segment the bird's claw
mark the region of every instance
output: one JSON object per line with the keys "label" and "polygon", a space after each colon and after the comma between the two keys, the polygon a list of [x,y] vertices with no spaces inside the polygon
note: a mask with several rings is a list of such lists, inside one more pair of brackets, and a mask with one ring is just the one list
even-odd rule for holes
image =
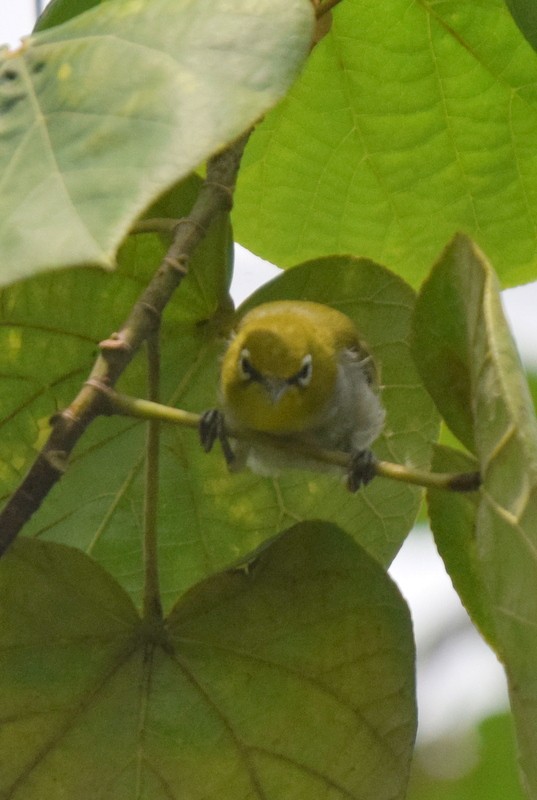
{"label": "bird's claw", "polygon": [[350,492],[356,492],[362,485],[366,485],[376,476],[376,459],[371,450],[366,449],[357,451],[351,454],[347,477],[347,486]]}
{"label": "bird's claw", "polygon": [[219,411],[215,409],[211,409],[202,414],[199,424],[199,436],[201,445],[205,452],[210,452],[215,442],[219,435],[219,429],[220,425],[219,418],[221,416]]}
{"label": "bird's claw", "polygon": [[218,409],[212,409],[203,413],[199,424],[199,435],[201,444],[205,452],[210,452],[217,438],[221,445],[226,462],[230,466],[235,462],[235,455],[229,441],[225,428],[223,416]]}

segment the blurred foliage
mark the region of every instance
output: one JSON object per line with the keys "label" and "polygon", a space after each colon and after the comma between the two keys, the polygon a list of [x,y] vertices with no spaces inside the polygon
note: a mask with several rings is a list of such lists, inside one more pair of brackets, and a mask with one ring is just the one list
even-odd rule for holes
{"label": "blurred foliage", "polygon": [[516,765],[516,752],[511,715],[505,714],[484,719],[474,730],[467,730],[419,746],[416,751],[407,800],[524,800],[525,796],[520,785]]}

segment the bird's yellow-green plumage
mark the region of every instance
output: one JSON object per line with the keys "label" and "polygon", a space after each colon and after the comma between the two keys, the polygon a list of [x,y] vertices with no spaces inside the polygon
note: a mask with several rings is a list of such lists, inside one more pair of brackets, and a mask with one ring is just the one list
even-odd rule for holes
{"label": "bird's yellow-green plumage", "polygon": [[[320,447],[342,449],[348,452],[368,446],[376,437],[382,428],[384,413],[375,389],[376,372],[373,362],[352,321],[339,311],[319,303],[300,301],[278,301],[261,305],[244,315],[223,358],[220,382],[220,404],[226,427],[230,434],[251,430],[310,443]],[[242,449],[241,462],[251,455],[266,462],[268,455],[252,445],[246,447],[239,442],[238,450]]]}

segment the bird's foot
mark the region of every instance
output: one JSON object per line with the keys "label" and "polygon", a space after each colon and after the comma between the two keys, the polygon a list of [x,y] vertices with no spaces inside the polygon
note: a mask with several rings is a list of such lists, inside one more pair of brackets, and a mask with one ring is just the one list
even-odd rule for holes
{"label": "bird's foot", "polygon": [[350,462],[347,475],[347,486],[350,492],[356,492],[362,485],[366,485],[376,476],[376,459],[371,450],[366,449],[357,451],[351,454]]}
{"label": "bird's foot", "polygon": [[235,455],[229,441],[225,428],[223,416],[219,410],[215,409],[211,409],[203,413],[199,425],[199,435],[201,444],[205,452],[210,452],[216,440],[219,440],[227,464],[230,468],[235,461]]}

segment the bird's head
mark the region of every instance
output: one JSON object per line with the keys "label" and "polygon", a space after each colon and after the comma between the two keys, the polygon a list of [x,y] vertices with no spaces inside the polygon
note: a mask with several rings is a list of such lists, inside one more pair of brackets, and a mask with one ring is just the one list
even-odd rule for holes
{"label": "bird's head", "polygon": [[322,333],[311,320],[296,317],[292,312],[279,309],[275,314],[254,315],[241,326],[224,356],[221,375],[221,396],[224,409],[243,426],[256,430],[279,434],[298,432],[306,428],[327,403],[333,392],[337,370],[337,359],[332,345],[323,338]]}

